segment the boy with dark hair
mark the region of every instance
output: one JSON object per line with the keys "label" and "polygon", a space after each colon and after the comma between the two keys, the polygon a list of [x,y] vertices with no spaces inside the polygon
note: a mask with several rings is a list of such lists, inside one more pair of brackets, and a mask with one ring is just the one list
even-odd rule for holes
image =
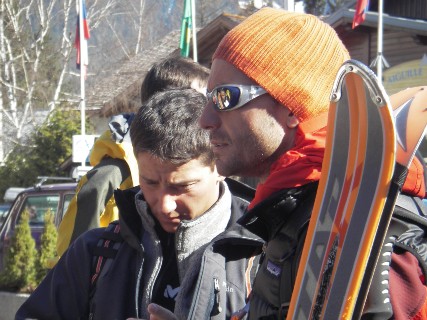
{"label": "boy with dark hair", "polygon": [[[105,131],[96,141],[90,155],[90,163],[93,168],[80,180],[77,191],[68,208],[59,227],[57,246],[58,258],[51,262],[51,267],[77,237],[85,231],[98,227],[105,227],[111,222],[118,219],[118,211],[112,192],[117,188],[123,190],[138,185],[137,177],[138,173],[136,161],[133,153],[129,135],[129,129],[134,115],[130,113],[113,116],[109,124],[110,130]],[[146,102],[154,93],[173,88],[193,88],[205,92],[206,84],[209,70],[189,59],[178,57],[170,57],[152,66],[146,75],[141,87],[141,99],[142,103]],[[134,104],[131,109],[136,109]]]}
{"label": "boy with dark hair", "polygon": [[[260,253],[263,242],[245,229],[234,224],[246,209],[248,201],[233,195],[233,191],[217,172],[207,132],[198,126],[198,119],[206,100],[205,96],[192,89],[181,89],[161,92],[156,94],[140,108],[132,123],[130,133],[139,171],[139,187],[126,190],[117,190],[114,194],[119,211],[119,223],[112,224],[122,240],[111,244],[116,257],[107,261],[102,270],[91,271],[96,250],[104,229],[93,229],[80,236],[68,249],[55,267],[17,312],[16,319],[34,318],[45,319],[126,319],[131,317],[148,319],[148,305],[153,302],[177,314],[179,318],[198,319],[230,319],[232,311],[243,307],[251,287],[255,255]],[[97,278],[95,290],[90,285],[90,278]],[[243,194],[245,186],[241,185],[238,193]]]}

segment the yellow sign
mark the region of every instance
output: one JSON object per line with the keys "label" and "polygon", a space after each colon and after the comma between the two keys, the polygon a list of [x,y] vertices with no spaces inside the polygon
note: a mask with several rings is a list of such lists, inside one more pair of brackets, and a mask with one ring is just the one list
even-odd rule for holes
{"label": "yellow sign", "polygon": [[409,87],[414,87],[418,86],[427,85],[427,54],[422,59],[409,61],[398,65],[384,71],[383,74],[383,84],[388,94],[391,95]]}

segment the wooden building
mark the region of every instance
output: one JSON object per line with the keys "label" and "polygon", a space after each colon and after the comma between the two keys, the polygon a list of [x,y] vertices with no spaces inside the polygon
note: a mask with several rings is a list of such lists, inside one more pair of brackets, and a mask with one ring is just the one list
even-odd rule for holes
{"label": "wooden building", "polygon": [[[396,0],[385,0],[383,19],[383,39],[382,54],[387,64],[383,69],[383,83],[388,93],[392,94],[409,86],[427,85],[427,1],[423,0],[402,1]],[[358,27],[352,30],[352,22],[355,11],[353,6],[342,8],[324,20],[336,30],[348,49],[352,58],[360,61],[369,66],[376,72],[376,66],[372,65],[378,56],[378,1],[371,1],[370,8],[367,12],[365,21]]]}

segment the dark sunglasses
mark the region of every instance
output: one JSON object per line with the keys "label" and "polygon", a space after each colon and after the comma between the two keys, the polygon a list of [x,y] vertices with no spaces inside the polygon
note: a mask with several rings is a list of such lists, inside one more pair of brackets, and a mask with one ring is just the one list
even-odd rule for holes
{"label": "dark sunglasses", "polygon": [[211,92],[207,91],[206,94],[207,98],[214,104],[215,108],[219,111],[230,111],[241,107],[257,97],[266,93],[268,93],[261,86],[251,85],[226,84],[219,86],[215,87]]}

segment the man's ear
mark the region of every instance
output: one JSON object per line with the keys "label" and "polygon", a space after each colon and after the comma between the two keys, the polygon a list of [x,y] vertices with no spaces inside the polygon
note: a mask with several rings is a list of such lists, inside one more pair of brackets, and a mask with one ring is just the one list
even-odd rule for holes
{"label": "man's ear", "polygon": [[288,117],[287,118],[286,124],[288,128],[292,129],[296,128],[299,124],[299,121],[293,113],[289,113]]}

